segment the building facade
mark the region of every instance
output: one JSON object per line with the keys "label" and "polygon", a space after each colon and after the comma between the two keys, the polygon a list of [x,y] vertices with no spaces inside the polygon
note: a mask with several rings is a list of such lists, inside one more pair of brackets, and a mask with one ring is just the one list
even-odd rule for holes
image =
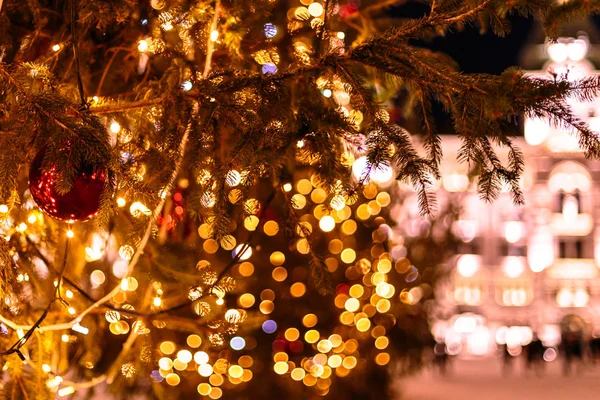
{"label": "building facade", "polygon": [[[548,346],[558,346],[565,331],[577,331],[588,337],[600,335],[600,184],[600,162],[586,159],[579,149],[577,135],[538,119],[525,119],[524,136],[516,142],[525,155],[526,167],[521,184],[527,204],[522,207],[515,206],[507,189],[492,204],[480,200],[466,165],[455,162],[460,143],[457,138],[448,136],[443,142],[442,179],[436,192],[440,204],[451,201],[460,204],[460,218],[452,224],[452,232],[461,239],[460,251],[449,264],[449,279],[443,281],[436,289],[437,305],[432,330],[437,340],[446,342],[449,354],[486,355],[505,344],[515,356],[536,335]],[[593,49],[586,34],[578,33],[572,37],[561,38],[558,43],[529,46],[525,51],[534,51],[547,57],[541,69],[528,72],[533,76],[552,79],[552,74],[566,75],[570,80],[599,73],[587,56]],[[568,102],[581,118],[600,132],[600,101],[581,103],[574,100]]]}

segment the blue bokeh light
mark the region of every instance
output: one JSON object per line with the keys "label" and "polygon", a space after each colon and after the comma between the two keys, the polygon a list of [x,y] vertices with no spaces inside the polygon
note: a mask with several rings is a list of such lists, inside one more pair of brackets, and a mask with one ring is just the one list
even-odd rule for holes
{"label": "blue bokeh light", "polygon": [[275,321],[271,320],[268,320],[263,323],[262,328],[264,332],[269,334],[274,333],[277,329],[277,325]]}
{"label": "blue bokeh light", "polygon": [[230,341],[230,345],[232,349],[237,350],[241,350],[245,347],[246,343],[244,339],[242,337],[236,336],[237,337],[233,337]]}
{"label": "blue bokeh light", "polygon": [[270,39],[276,36],[278,31],[277,27],[274,24],[270,23],[266,23],[264,26],[264,32],[266,37]]}
{"label": "blue bokeh light", "polygon": [[262,66],[262,70],[263,74],[272,74],[276,72],[277,70],[277,66],[273,64],[267,63]]}

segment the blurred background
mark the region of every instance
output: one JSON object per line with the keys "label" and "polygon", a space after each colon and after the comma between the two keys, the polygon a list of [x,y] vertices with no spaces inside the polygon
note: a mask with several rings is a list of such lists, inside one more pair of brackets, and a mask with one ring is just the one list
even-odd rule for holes
{"label": "blurred background", "polygon": [[[435,189],[440,208],[439,225],[447,228],[451,237],[437,238],[441,231],[430,221],[419,216],[417,202],[409,189],[400,188],[402,203],[391,210],[406,241],[427,236],[433,242],[444,240],[446,251],[451,252],[434,282],[435,301],[426,304],[433,341],[425,356],[428,368],[400,380],[397,386],[402,398],[415,400],[460,399],[537,399],[596,398],[600,383],[600,299],[600,189],[600,162],[586,159],[578,147],[577,137],[540,119],[524,119],[518,144],[525,156],[526,168],[521,184],[526,198],[526,207],[515,207],[507,189],[489,205],[478,198],[469,165],[455,161],[460,142],[453,134],[451,125],[445,124],[443,177]],[[548,79],[565,74],[571,79],[597,75],[600,64],[600,36],[597,19],[581,20],[565,27],[558,43],[548,43],[540,27],[533,20],[514,17],[512,34],[504,39],[481,33],[478,28],[470,28],[424,45],[452,56],[462,71],[497,74],[515,64],[533,76]],[[596,131],[600,131],[600,100],[582,103],[574,100],[570,104]],[[411,124],[402,113],[402,101],[400,97],[392,115],[402,124]],[[426,257],[427,251],[406,245],[412,261]],[[393,12],[418,15],[420,7],[400,7]],[[439,121],[445,121],[443,110],[437,110]]]}

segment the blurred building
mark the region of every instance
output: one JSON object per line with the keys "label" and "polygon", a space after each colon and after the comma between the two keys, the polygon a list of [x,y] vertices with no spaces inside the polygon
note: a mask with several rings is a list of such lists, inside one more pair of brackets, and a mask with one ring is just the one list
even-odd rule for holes
{"label": "blurred building", "polygon": [[[450,277],[437,288],[438,308],[432,330],[437,339],[445,341],[450,353],[483,355],[492,352],[498,344],[507,344],[515,354],[537,334],[549,346],[557,346],[563,331],[579,331],[588,336],[600,333],[600,184],[600,162],[586,159],[579,149],[577,135],[555,127],[540,119],[525,119],[524,136],[516,142],[525,154],[526,168],[522,183],[527,205],[523,207],[514,207],[508,189],[491,205],[480,200],[466,165],[455,162],[460,143],[456,137],[444,137],[443,177],[437,194],[439,202],[458,202],[462,211],[452,230],[462,241],[461,249],[451,263]],[[538,69],[528,72],[533,76],[552,79],[551,73],[568,75],[571,80],[599,73],[587,55],[597,57],[598,49],[589,40],[597,37],[596,30],[587,24],[588,35],[573,25],[566,31],[572,36],[562,38],[556,43],[533,43],[526,49],[523,64]],[[573,99],[570,103],[574,110],[596,130],[600,132],[600,100],[587,103],[578,102]]]}

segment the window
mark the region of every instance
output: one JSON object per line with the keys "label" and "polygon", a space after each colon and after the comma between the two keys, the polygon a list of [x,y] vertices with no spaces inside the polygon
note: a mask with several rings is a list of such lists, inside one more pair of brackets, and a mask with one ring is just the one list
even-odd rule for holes
{"label": "window", "polygon": [[508,243],[501,243],[500,246],[500,256],[526,256],[527,254],[527,250],[526,246],[513,245]]}
{"label": "window", "polygon": [[560,238],[559,241],[559,258],[584,258],[584,245],[583,240],[579,239],[565,238]]}

